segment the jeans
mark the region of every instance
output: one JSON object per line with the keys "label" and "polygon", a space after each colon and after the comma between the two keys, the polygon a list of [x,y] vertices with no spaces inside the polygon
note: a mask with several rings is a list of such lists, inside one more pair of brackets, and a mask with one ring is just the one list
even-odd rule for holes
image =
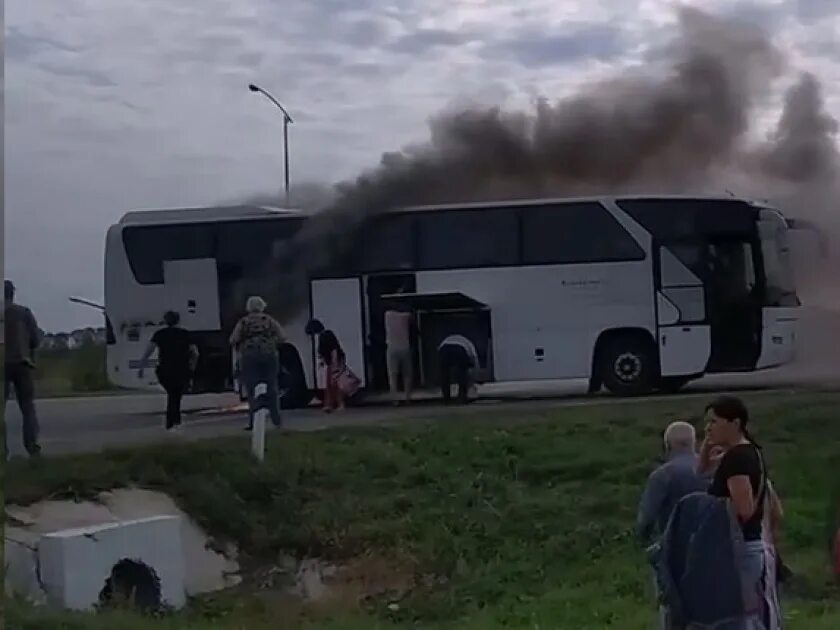
{"label": "jeans", "polygon": [[745,542],[742,554],[739,560],[745,595],[747,600],[750,613],[746,626],[747,630],[767,630],[765,621],[767,616],[766,601],[764,595],[765,565],[765,543],[761,540]]}
{"label": "jeans", "polygon": [[[279,395],[278,384],[280,371],[279,360],[276,353],[252,350],[243,352],[240,361],[242,379],[246,389],[249,405],[249,427],[253,428],[254,413],[261,408],[268,409],[273,424],[277,427],[281,426],[281,420],[278,402]],[[267,387],[267,393],[258,399],[255,388],[261,383],[265,383]]]}
{"label": "jeans", "polygon": [[[34,403],[34,388],[33,369],[30,365],[23,363],[5,364],[4,375],[4,406],[8,400],[12,385],[22,417],[22,430],[24,447],[30,455],[38,455],[41,449],[38,442],[39,430],[39,424]],[[4,438],[5,453],[8,458],[8,444]]]}

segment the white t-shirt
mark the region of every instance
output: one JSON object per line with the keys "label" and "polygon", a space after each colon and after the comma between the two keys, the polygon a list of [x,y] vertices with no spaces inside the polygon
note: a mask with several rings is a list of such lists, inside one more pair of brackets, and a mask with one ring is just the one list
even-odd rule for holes
{"label": "white t-shirt", "polygon": [[461,335],[450,335],[443,340],[439,346],[438,351],[446,345],[454,345],[461,346],[467,353],[474,366],[478,368],[478,357],[476,349],[473,343],[467,338]]}
{"label": "white t-shirt", "polygon": [[410,337],[411,313],[392,310],[387,310],[384,316],[386,344],[390,350],[406,350],[410,349]]}

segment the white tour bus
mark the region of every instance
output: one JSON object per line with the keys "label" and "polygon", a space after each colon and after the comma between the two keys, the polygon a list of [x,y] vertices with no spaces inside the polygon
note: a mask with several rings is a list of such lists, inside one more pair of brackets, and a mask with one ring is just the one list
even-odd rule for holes
{"label": "white tour bus", "polygon": [[[308,275],[309,302],[282,320],[289,339],[280,356],[289,377],[284,406],[305,405],[320,385],[313,341],[304,334],[305,323],[315,316],[336,333],[346,351],[348,363],[369,391],[387,388],[384,310],[397,301],[415,313],[415,373],[422,387],[438,383],[437,347],[450,333],[468,336],[477,347],[483,381],[589,378],[591,392],[602,388],[628,395],[660,390],[672,391],[704,374],[755,370],[781,365],[793,359],[798,301],[789,260],[788,233],[792,225],[781,213],[764,205],[727,197],[636,196],[463,204],[395,210],[369,218],[351,238],[350,250],[326,267]],[[285,300],[279,271],[295,261],[272,258],[277,246],[293,237],[308,218],[302,212],[238,207],[130,213],[109,231],[106,249],[106,313],[111,332],[107,373],[114,384],[132,388],[156,386],[152,369],[143,383],[137,377],[138,359],[166,309],[180,311],[184,325],[193,331],[202,355],[195,379],[195,391],[220,391],[231,387],[231,361],[227,339],[250,294],[264,295],[271,311]]]}

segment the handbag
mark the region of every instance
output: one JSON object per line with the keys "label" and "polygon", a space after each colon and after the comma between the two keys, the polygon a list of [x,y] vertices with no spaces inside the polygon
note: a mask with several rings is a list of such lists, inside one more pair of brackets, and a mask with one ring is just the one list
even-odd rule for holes
{"label": "handbag", "polygon": [[345,365],[339,373],[336,380],[338,387],[346,397],[352,397],[359,389],[361,385],[360,379]]}

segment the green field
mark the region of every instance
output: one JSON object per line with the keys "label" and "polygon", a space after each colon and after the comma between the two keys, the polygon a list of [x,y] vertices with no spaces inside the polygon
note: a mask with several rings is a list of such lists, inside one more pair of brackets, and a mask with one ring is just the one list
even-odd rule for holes
{"label": "green field", "polygon": [[111,391],[114,387],[107,381],[105,355],[106,347],[91,344],[70,350],[43,350],[37,353],[35,378],[36,396],[40,398],[67,396]]}
{"label": "green field", "polygon": [[[669,420],[702,412],[701,399],[543,409],[477,407],[468,414],[385,428],[335,430],[309,434],[273,435],[263,467],[249,461],[245,439],[142,449],[32,463],[14,461],[7,470],[7,497],[10,502],[31,502],[44,497],[87,497],[114,486],[135,485],[168,491],[218,540],[235,540],[246,555],[249,579],[238,589],[193,601],[187,611],[165,619],[145,619],[128,614],[93,617],[43,612],[13,601],[8,608],[8,628],[132,629],[152,627],[166,629],[312,628],[343,629],[398,628],[647,629],[653,615],[649,570],[631,534],[638,494],[659,450],[659,435]],[[840,590],[829,572],[827,545],[840,500],[832,486],[838,475],[840,394],[755,396],[751,399],[757,439],[766,447],[770,470],[787,508],[783,548],[787,560],[798,575],[783,601],[789,629],[822,630],[840,628]],[[266,571],[285,556],[326,558],[371,581],[363,590],[348,577],[345,596],[326,603],[304,605],[284,594],[284,584],[265,579]]]}

